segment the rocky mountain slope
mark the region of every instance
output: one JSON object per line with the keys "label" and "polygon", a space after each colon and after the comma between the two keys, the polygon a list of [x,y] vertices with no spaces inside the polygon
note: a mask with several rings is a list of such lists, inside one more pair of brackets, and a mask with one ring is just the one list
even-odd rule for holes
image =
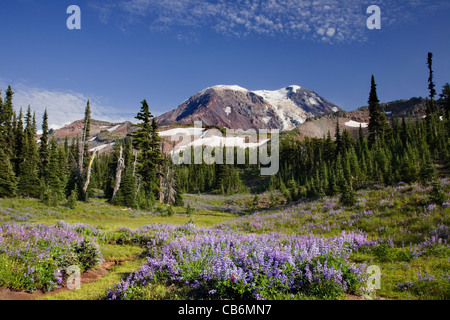
{"label": "rocky mountain slope", "polygon": [[251,128],[258,129],[271,129],[290,130],[305,122],[308,117],[339,111],[339,107],[321,97],[313,91],[294,85],[274,91],[263,90],[253,91],[237,86],[220,85],[207,88],[192,96],[175,109],[156,118],[159,125],[167,125],[177,123],[190,124],[200,120],[205,125],[215,125],[227,128],[247,130]]}
{"label": "rocky mountain slope", "polygon": [[[297,133],[303,137],[312,137],[321,138],[329,132],[334,137],[336,130],[337,121],[339,121],[339,126],[342,132],[343,129],[347,129],[354,138],[357,135],[361,124],[364,134],[366,132],[370,117],[368,107],[362,107],[350,112],[341,111],[334,113],[326,114],[308,119],[304,124],[294,129]],[[387,120],[390,121],[395,118],[406,118],[410,117],[414,122],[416,118],[422,119],[424,117],[426,108],[426,100],[422,98],[412,98],[408,100],[399,100],[380,104],[385,112]]]}

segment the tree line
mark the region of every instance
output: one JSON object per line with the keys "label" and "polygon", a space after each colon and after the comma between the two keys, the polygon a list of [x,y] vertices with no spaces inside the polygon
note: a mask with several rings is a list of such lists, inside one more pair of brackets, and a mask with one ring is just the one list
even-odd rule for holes
{"label": "tree line", "polygon": [[38,198],[48,205],[56,205],[64,201],[71,207],[75,206],[77,201],[86,201],[94,189],[102,189],[109,202],[134,208],[149,209],[157,202],[180,205],[182,201],[182,194],[177,185],[177,176],[166,173],[173,169],[168,158],[163,157],[160,146],[161,140],[157,132],[157,124],[149,109],[148,103],[144,100],[140,111],[137,115],[137,130],[131,133],[122,141],[117,141],[112,154],[99,156],[96,148],[90,149],[89,145],[91,113],[89,99],[86,106],[81,136],[74,138],[69,142],[67,136],[63,143],[58,143],[48,126],[48,114],[46,109],[42,120],[42,133],[38,140],[36,116],[29,106],[24,117],[22,109],[17,114],[13,106],[13,92],[11,86],[7,88],[4,101],[0,91],[0,197],[25,197]]}
{"label": "tree line", "polygon": [[372,75],[369,97],[369,121],[367,135],[360,126],[357,138],[353,138],[346,128],[341,134],[338,120],[336,126],[336,132],[333,140],[330,134],[320,139],[305,137],[305,141],[282,140],[280,162],[280,173],[271,179],[271,187],[279,188],[288,198],[297,199],[307,196],[333,196],[340,193],[342,202],[352,205],[355,201],[355,190],[378,183],[390,185],[402,182],[408,183],[419,182],[425,185],[433,184],[435,192],[439,193],[437,166],[444,170],[448,170],[450,163],[450,125],[449,121],[450,99],[450,92],[448,83],[443,87],[440,104],[435,100],[436,92],[434,88],[432,65],[432,54],[428,53],[427,63],[429,70],[428,86],[430,93],[427,102],[425,119],[396,118],[390,123],[386,120],[386,116],[379,103],[374,75]]}

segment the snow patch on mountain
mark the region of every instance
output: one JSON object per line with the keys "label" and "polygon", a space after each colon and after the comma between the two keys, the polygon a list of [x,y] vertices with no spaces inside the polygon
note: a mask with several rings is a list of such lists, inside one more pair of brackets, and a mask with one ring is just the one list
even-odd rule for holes
{"label": "snow patch on mountain", "polygon": [[112,132],[119,128],[120,127],[120,123],[119,125],[117,125],[109,129],[107,129],[107,131]]}
{"label": "snow patch on mountain", "polygon": [[253,148],[257,148],[267,143],[269,139],[262,140],[259,142],[245,142],[245,138],[241,137],[225,137],[213,135],[212,136],[199,138],[187,144],[178,146],[171,151],[171,153],[183,151],[187,148],[204,146],[215,147],[231,147],[244,148],[244,149],[248,148],[252,149]]}
{"label": "snow patch on mountain", "polygon": [[362,123],[352,120],[349,121],[344,124],[349,127],[355,127],[359,128],[361,124],[362,129],[363,128],[369,127],[367,123]]}
{"label": "snow patch on mountain", "polygon": [[89,149],[89,152],[99,151],[109,146],[114,146],[115,144],[115,142],[111,142],[113,143],[103,144],[93,148]]}
{"label": "snow patch on mountain", "polygon": [[159,136],[162,137],[172,136],[179,135],[198,136],[202,134],[203,130],[205,130],[205,128],[176,128],[174,129],[167,130],[165,131],[159,132]]}
{"label": "snow patch on mountain", "polygon": [[267,90],[261,90],[253,91],[253,93],[258,95],[264,98],[273,108],[276,113],[280,119],[282,123],[282,130],[288,130],[294,128],[295,126],[304,122],[308,116],[306,112],[294,103],[288,96],[292,93],[302,88],[299,86],[292,85],[278,90],[273,91]]}
{"label": "snow patch on mountain", "polygon": [[200,94],[202,94],[205,92],[210,89],[221,90],[228,90],[244,92],[246,93],[250,91],[249,90],[245,88],[241,87],[237,85],[216,85],[207,88],[201,91]]}

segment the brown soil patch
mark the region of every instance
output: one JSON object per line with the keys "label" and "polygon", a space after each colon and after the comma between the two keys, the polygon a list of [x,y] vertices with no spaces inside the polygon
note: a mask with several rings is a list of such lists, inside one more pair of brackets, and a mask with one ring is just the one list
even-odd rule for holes
{"label": "brown soil patch", "polygon": [[[65,291],[69,290],[65,285],[59,289],[46,293],[41,291],[37,291],[33,293],[29,293],[22,291],[13,291],[9,289],[5,288],[0,288],[0,300],[30,300],[35,299],[44,295],[48,295],[55,294]],[[119,264],[119,261],[105,261],[101,266],[96,269],[89,270],[81,275],[81,285],[93,282],[101,278],[108,273],[112,265]]]}
{"label": "brown soil patch", "polygon": [[382,297],[377,296],[376,299],[373,299],[366,297],[355,295],[354,295],[349,294],[345,295],[345,300],[389,300]]}

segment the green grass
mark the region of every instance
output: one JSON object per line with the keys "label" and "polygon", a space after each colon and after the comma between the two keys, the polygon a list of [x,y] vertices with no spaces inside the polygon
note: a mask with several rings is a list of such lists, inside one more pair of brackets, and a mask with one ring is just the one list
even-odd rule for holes
{"label": "green grass", "polygon": [[108,289],[121,280],[125,278],[131,273],[139,269],[144,262],[144,259],[136,259],[138,260],[129,261],[121,263],[122,264],[112,266],[109,272],[101,278],[93,282],[81,285],[80,289],[68,290],[55,294],[51,294],[38,298],[38,300],[102,300],[106,298],[108,291]]}
{"label": "green grass", "polygon": [[100,252],[102,253],[104,261],[120,261],[133,260],[144,250],[141,247],[132,245],[117,245],[104,243],[100,245]]}
{"label": "green grass", "polygon": [[53,224],[58,221],[63,220],[69,223],[86,223],[99,228],[106,232],[121,227],[137,228],[143,225],[157,223],[185,224],[192,219],[199,226],[211,226],[236,217],[234,214],[212,210],[195,210],[195,214],[189,216],[185,214],[186,209],[182,207],[174,207],[175,215],[171,217],[165,216],[158,211],[150,212],[130,209],[107,204],[104,200],[96,199],[91,199],[85,203],[79,202],[76,209],[70,209],[64,205],[60,205],[56,207],[51,207],[44,205],[41,201],[34,199],[0,199],[0,221],[11,221]]}

